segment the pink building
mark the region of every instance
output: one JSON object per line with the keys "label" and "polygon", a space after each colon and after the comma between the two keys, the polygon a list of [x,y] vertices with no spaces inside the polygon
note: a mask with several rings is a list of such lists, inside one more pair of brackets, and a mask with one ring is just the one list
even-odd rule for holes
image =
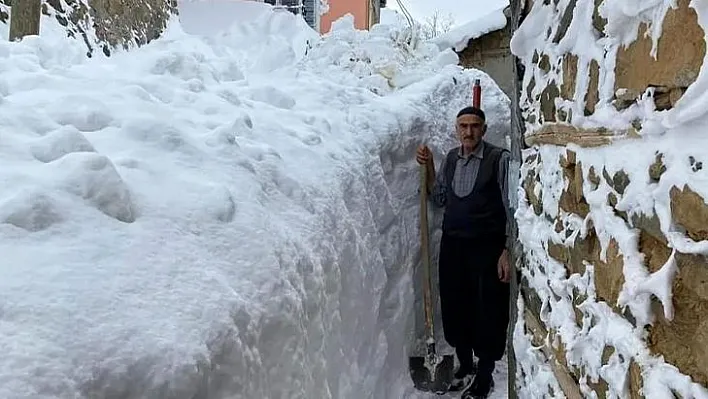
{"label": "pink building", "polygon": [[[332,23],[346,14],[352,14],[354,18],[355,28],[362,30],[368,29],[376,23],[379,18],[373,18],[372,11],[380,11],[380,7],[376,10],[374,10],[374,3],[380,4],[380,0],[329,0],[329,11],[325,14],[321,16],[320,27],[320,33],[326,33],[330,31]],[[380,13],[376,12],[377,16]]]}
{"label": "pink building", "polygon": [[333,22],[347,14],[351,14],[354,18],[354,24],[357,29],[365,30],[370,28],[380,21],[380,9],[386,5],[386,0],[327,0],[328,6],[328,12],[320,16],[320,0],[254,0],[261,1],[274,5],[279,4],[297,14],[303,14],[304,18],[312,28],[321,33],[326,33],[330,31]]}

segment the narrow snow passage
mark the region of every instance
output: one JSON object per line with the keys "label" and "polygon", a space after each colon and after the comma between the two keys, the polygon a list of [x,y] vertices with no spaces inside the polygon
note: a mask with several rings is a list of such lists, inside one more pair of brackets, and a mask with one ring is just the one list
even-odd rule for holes
{"label": "narrow snow passage", "polygon": [[342,19],[331,36],[320,40],[300,19],[265,8],[218,38],[187,35],[174,22],[165,37],[143,48],[104,59],[86,60],[80,43],[67,40],[53,21],[44,19],[42,36],[19,43],[0,42],[0,185],[9,189],[0,191],[0,397],[7,399],[101,397],[128,398],[418,398],[410,383],[406,362],[416,338],[415,267],[418,262],[417,192],[418,170],[412,157],[417,143],[428,142],[439,154],[454,144],[451,127],[455,112],[470,101],[471,79],[482,78],[492,140],[501,144],[508,125],[509,101],[489,78],[480,72],[458,70],[453,52],[439,53],[433,44],[409,49],[405,33],[382,26],[369,33],[353,31],[350,21]]}

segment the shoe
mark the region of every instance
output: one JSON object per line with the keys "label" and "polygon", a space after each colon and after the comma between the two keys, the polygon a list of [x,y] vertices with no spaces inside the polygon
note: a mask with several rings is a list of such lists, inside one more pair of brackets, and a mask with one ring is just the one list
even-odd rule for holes
{"label": "shoe", "polygon": [[462,391],[468,388],[472,383],[474,375],[476,371],[474,367],[470,369],[461,367],[454,375],[449,391],[456,392]]}
{"label": "shoe", "polygon": [[489,395],[494,386],[494,383],[492,375],[487,373],[476,375],[473,382],[461,395],[461,399],[486,399]]}
{"label": "shoe", "polygon": [[470,374],[458,377],[457,376],[453,379],[449,389],[449,391],[453,392],[457,392],[462,391],[468,388],[471,384],[473,380],[473,376]]}

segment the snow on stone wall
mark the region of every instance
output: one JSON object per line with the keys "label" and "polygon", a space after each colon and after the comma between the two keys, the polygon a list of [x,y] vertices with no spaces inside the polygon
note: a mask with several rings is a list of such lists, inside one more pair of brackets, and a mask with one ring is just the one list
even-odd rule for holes
{"label": "snow on stone wall", "polygon": [[522,364],[519,381],[521,391],[540,390],[556,396],[558,386],[567,397],[627,398],[708,397],[708,204],[708,172],[702,166],[708,155],[708,117],[705,29],[708,24],[708,7],[695,1],[560,0],[553,2],[534,0],[510,45],[525,67],[520,104],[526,120],[526,141],[530,148],[524,150],[517,216],[524,253],[522,290],[525,307],[515,334],[515,348],[525,354],[532,350],[523,337],[528,334],[543,347],[533,353],[541,359],[550,359],[556,380],[541,385],[528,378],[529,373],[547,377],[547,369]]}
{"label": "snow on stone wall", "polygon": [[[176,11],[176,1],[170,0],[42,0],[43,23],[47,22],[47,17],[55,20],[66,29],[68,35],[82,41],[87,46],[87,55],[93,55],[97,51],[109,56],[113,50],[121,48],[126,49],[143,45],[159,37],[165,29],[170,18]],[[11,12],[11,0],[0,0],[0,24],[9,24],[9,16]]]}

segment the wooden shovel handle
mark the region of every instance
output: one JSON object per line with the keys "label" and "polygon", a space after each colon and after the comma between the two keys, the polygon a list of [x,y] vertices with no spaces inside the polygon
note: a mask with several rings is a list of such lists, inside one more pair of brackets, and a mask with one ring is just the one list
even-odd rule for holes
{"label": "wooden shovel handle", "polygon": [[424,307],[426,334],[428,339],[434,338],[433,323],[432,301],[431,294],[431,273],[429,247],[428,210],[428,190],[427,165],[420,165],[420,237],[421,253],[423,268],[423,287]]}

